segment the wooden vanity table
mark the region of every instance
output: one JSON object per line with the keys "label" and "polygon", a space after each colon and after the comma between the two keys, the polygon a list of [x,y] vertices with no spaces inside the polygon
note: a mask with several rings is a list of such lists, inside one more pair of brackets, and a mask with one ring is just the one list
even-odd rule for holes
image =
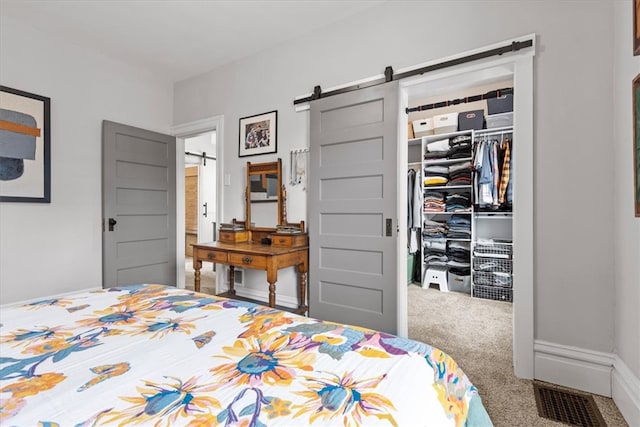
{"label": "wooden vanity table", "polygon": [[[309,254],[308,237],[304,229],[304,222],[290,224],[286,219],[286,198],[281,178],[281,159],[276,162],[253,164],[247,162],[246,221],[233,221],[233,225],[241,225],[241,229],[230,231],[220,228],[219,241],[193,244],[194,287],[196,292],[200,292],[201,270],[203,262],[229,265],[229,290],[219,296],[237,298],[234,286],[234,271],[236,267],[261,270],[265,271],[269,292],[269,307],[276,307],[276,285],[279,269],[296,266],[298,274],[298,308],[293,312],[305,315],[308,309],[306,302],[307,278]],[[255,227],[251,221],[252,215],[252,206],[261,206],[265,203],[273,203],[274,211],[277,209],[276,227]],[[277,231],[284,226],[297,231],[293,233],[282,233]],[[271,244],[263,243],[266,238]]]}
{"label": "wooden vanity table", "polygon": [[306,299],[306,274],[308,270],[308,246],[294,247],[271,245],[265,245],[255,242],[226,243],[218,242],[198,244],[193,245],[194,250],[193,261],[195,272],[195,281],[194,286],[196,291],[200,291],[200,271],[203,261],[230,265],[229,291],[219,296],[234,298],[236,294],[234,287],[234,267],[239,267],[266,271],[269,288],[269,307],[275,307],[276,299],[276,286],[278,270],[288,267],[297,266],[298,274],[298,309],[294,311],[299,314],[305,314],[307,310]]}

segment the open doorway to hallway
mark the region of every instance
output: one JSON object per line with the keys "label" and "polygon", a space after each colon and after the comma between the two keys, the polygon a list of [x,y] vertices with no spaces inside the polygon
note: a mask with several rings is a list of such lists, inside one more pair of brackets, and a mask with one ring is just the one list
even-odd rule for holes
{"label": "open doorway to hallway", "polygon": [[[194,282],[194,271],[192,263],[193,250],[192,245],[199,242],[210,242],[216,240],[216,189],[217,185],[216,134],[215,130],[185,138],[184,179],[185,217],[185,287],[193,290]],[[202,268],[202,292],[215,294],[215,265],[207,265]]]}

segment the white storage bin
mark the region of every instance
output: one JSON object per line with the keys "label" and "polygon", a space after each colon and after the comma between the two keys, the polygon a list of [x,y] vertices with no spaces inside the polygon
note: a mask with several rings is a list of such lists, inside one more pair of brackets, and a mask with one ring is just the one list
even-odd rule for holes
{"label": "white storage bin", "polygon": [[496,114],[491,115],[487,115],[486,119],[487,127],[488,129],[492,128],[496,128],[507,127],[513,126],[513,112],[506,113]]}
{"label": "white storage bin", "polygon": [[428,288],[432,284],[438,285],[440,291],[448,291],[447,274],[448,273],[446,269],[432,268],[427,268],[423,280],[423,287]]}
{"label": "white storage bin", "polygon": [[448,279],[448,287],[450,291],[467,293],[471,293],[471,276],[469,275],[463,276],[450,273],[449,272]]}
{"label": "white storage bin", "polygon": [[437,115],[433,117],[434,127],[434,134],[442,134],[452,132],[456,132],[458,129],[458,113],[451,113],[447,114]]}
{"label": "white storage bin", "polygon": [[434,133],[434,123],[433,118],[426,118],[424,119],[412,121],[414,134],[416,138],[435,134]]}

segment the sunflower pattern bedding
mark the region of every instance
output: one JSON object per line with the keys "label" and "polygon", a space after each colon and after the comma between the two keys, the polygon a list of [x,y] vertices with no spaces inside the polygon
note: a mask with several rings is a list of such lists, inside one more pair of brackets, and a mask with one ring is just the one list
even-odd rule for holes
{"label": "sunflower pattern bedding", "polygon": [[315,320],[263,306],[157,285],[139,285],[76,293],[3,307],[0,314],[0,424],[15,426],[180,425],[203,426],[337,425],[434,426],[491,425],[474,387],[450,356],[425,344],[376,331]]}

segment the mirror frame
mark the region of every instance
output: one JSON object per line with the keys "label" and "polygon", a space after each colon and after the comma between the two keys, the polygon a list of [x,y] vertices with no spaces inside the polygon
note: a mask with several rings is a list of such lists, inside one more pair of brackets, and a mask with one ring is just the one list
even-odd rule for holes
{"label": "mirror frame", "polygon": [[[276,162],[255,163],[247,162],[246,171],[245,206],[245,212],[246,228],[250,230],[273,230],[276,226],[286,224],[286,211],[285,206],[286,202],[282,182],[282,162],[279,157]],[[270,227],[253,227],[251,224],[251,203],[250,188],[251,176],[256,175],[262,175],[264,174],[276,174],[277,178],[277,223]]]}

